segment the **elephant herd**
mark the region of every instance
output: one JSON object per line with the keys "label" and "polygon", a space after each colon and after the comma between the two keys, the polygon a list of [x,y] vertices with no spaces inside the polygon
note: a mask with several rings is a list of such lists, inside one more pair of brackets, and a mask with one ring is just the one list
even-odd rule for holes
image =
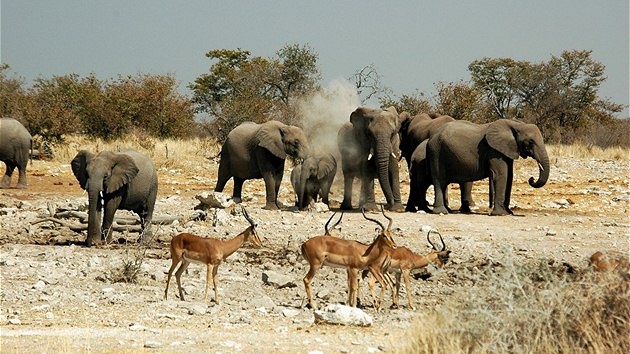
{"label": "elephant herd", "polygon": [[[472,182],[489,178],[491,216],[511,214],[509,206],[513,177],[513,161],[519,157],[533,157],[538,163],[540,176],[529,178],[529,184],[536,189],[544,186],[549,176],[549,160],[540,130],[533,124],[504,119],[481,125],[441,115],[398,113],[395,108],[382,109],[359,107],[350,114],[350,119],[339,128],[337,136],[338,151],[323,152],[310,145],[306,133],[300,128],[272,120],[261,124],[246,122],[231,130],[221,150],[215,192],[222,192],[229,179],[234,179],[233,200],[239,204],[244,181],[263,178],[266,190],[266,209],[275,210],[280,208],[277,198],[283,176],[286,158],[297,163],[291,174],[291,182],[297,197],[296,205],[302,210],[319,197],[326,203],[340,161],[344,182],[344,192],[340,210],[353,209],[353,183],[355,179],[361,180],[358,207],[367,210],[377,210],[373,183],[376,178],[386,200],[385,209],[414,212],[419,209],[435,213],[449,213],[447,186],[451,183],[459,183],[461,193],[461,212],[469,212],[474,203],[471,194]],[[144,236],[150,233],[150,227],[158,186],[157,174],[150,158],[135,151],[112,152],[106,151],[95,154],[82,149],[71,162],[72,170],[81,187],[88,192],[89,204],[87,246],[111,237],[111,227],[116,209],[134,210],[140,217]],[[0,121],[0,158],[6,165],[6,172],[0,183],[0,188],[7,188],[15,166],[19,171],[18,188],[26,188],[26,167],[32,142],[30,134],[17,120],[3,117]],[[410,177],[410,189],[407,204],[402,205],[398,161],[405,157]],[[426,191],[433,184],[435,197],[432,209],[426,199]]]}
{"label": "elephant herd", "polygon": [[[278,209],[277,196],[284,167],[284,157],[302,161],[291,172],[291,182],[297,197],[296,205],[302,210],[319,197],[327,204],[331,186],[337,170],[337,159],[334,155],[340,156],[344,192],[340,210],[353,209],[353,186],[355,178],[360,180],[359,209],[376,210],[374,179],[378,181],[386,201],[385,205],[387,210],[415,212],[419,209],[434,213],[450,213],[447,194],[448,183],[459,183],[461,192],[461,212],[469,212],[474,204],[472,197],[472,182],[488,178],[489,184],[491,215],[504,215],[512,213],[509,207],[513,175],[513,159],[532,157],[538,162],[539,174],[538,179],[530,178],[529,183],[534,189],[544,186],[549,176],[549,161],[541,133],[535,125],[504,119],[481,125],[465,121],[458,121],[449,116],[421,114],[412,116],[405,112],[399,114],[393,107],[385,110],[360,107],[351,113],[350,120],[340,127],[337,136],[338,152],[319,152],[310,147],[302,130],[273,121],[262,124],[246,123],[234,129],[230,134],[222,150],[216,191],[222,191],[228,179],[234,177],[234,201],[240,201],[242,185],[245,179],[264,178],[267,198],[265,209]],[[406,206],[402,205],[398,161],[404,157],[407,163],[410,176],[410,191]],[[431,210],[426,199],[426,190],[434,185],[435,200]],[[267,141],[266,137],[274,137],[274,143]]]}

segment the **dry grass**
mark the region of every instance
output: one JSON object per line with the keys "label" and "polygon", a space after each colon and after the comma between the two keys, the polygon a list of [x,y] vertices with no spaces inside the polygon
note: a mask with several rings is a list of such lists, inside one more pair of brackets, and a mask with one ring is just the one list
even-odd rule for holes
{"label": "dry grass", "polygon": [[615,160],[628,162],[630,159],[630,150],[626,148],[614,147],[603,149],[593,145],[575,144],[573,145],[547,145],[547,148],[549,156],[581,158],[593,158],[607,160]]}
{"label": "dry grass", "polygon": [[88,150],[95,153],[106,150],[115,151],[120,151],[129,148],[135,149],[144,153],[150,156],[157,168],[163,167],[171,169],[175,169],[179,168],[184,169],[188,167],[191,160],[197,160],[212,159],[219,155],[220,150],[220,146],[215,140],[195,138],[187,140],[163,139],[157,139],[149,137],[143,134],[137,134],[123,140],[116,140],[107,142],[100,139],[89,139],[83,136],[71,136],[66,138],[64,143],[56,146],[53,161],[64,163],[69,163],[80,150]]}
{"label": "dry grass", "polygon": [[411,344],[406,352],[411,353],[630,353],[630,279],[628,269],[618,272],[599,273],[589,270],[577,273],[567,273],[567,267],[542,260],[525,264],[514,264],[514,257],[508,255],[498,267],[488,268],[472,287],[456,290],[458,294],[441,307],[419,318],[415,327],[409,334]]}
{"label": "dry grass", "polygon": [[[55,156],[53,160],[66,163],[72,159],[80,149],[86,149],[94,152],[106,150],[118,151],[128,148],[133,148],[146,153],[152,157],[158,166],[177,166],[178,161],[201,157],[211,159],[217,157],[221,147],[217,141],[210,139],[193,138],[188,140],[158,139],[152,138],[144,134],[136,134],[126,139],[107,142],[100,139],[91,139],[81,136],[73,136],[67,137],[64,143],[55,147]],[[630,149],[617,147],[603,149],[593,145],[575,144],[573,145],[547,145],[547,149],[550,156],[580,158],[592,158],[608,160],[617,160],[626,162],[630,160]]]}

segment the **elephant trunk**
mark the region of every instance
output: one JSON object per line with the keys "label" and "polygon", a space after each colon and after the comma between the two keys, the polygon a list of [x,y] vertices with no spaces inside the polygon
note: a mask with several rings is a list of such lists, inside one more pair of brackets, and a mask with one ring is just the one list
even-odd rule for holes
{"label": "elephant trunk", "polygon": [[306,186],[308,181],[308,173],[304,172],[306,170],[303,165],[302,172],[300,178],[300,182],[298,188],[298,208],[300,209],[304,209],[307,205],[307,199],[308,199]]}
{"label": "elephant trunk", "polygon": [[376,170],[379,183],[384,194],[386,198],[388,205],[392,205],[394,201],[392,187],[390,181],[389,174],[389,170],[390,156],[392,152],[389,146],[390,146],[389,139],[385,138],[378,138],[376,141],[376,147],[375,151],[376,155]]}
{"label": "elephant trunk", "polygon": [[99,185],[88,184],[89,207],[88,218],[88,224],[87,247],[101,240],[100,239],[101,232],[100,227],[101,221],[99,216],[101,215],[101,203],[99,199],[99,195],[103,188]]}
{"label": "elephant trunk", "polygon": [[533,177],[530,177],[529,182],[530,186],[535,188],[539,188],[543,187],[546,183],[548,179],[550,171],[550,167],[549,160],[546,149],[543,144],[542,147],[535,149],[532,157],[538,162],[539,170],[539,178],[535,182]]}

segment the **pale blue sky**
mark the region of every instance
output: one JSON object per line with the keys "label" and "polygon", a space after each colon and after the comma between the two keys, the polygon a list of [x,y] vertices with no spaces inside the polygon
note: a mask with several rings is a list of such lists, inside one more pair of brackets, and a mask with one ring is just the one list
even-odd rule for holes
{"label": "pale blue sky", "polygon": [[417,89],[433,95],[435,82],[452,82],[470,79],[467,67],[473,60],[485,57],[508,57],[536,62],[549,60],[552,55],[559,56],[563,50],[593,50],[593,58],[605,65],[607,78],[599,94],[621,104],[629,105],[629,0],[539,0],[517,1],[504,0],[452,1],[329,1],[325,0],[239,1],[182,0],[178,1],[150,0],[0,0],[1,22],[1,62],[11,65],[12,71],[30,83],[33,78],[74,73],[85,75],[92,73],[103,79],[142,73],[156,74],[171,73],[178,79],[183,92],[189,92],[184,88],[198,76],[207,71],[211,63],[204,55],[208,50],[222,48],[240,48],[250,50],[253,55],[268,57],[287,44],[308,44],[318,55],[324,84],[334,79],[349,77],[358,69],[373,63],[382,77],[382,83],[391,88],[396,95],[413,93]]}

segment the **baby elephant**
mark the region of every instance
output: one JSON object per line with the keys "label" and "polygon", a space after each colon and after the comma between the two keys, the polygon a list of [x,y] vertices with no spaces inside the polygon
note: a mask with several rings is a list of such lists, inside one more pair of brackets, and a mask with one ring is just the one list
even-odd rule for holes
{"label": "baby elephant", "polygon": [[322,199],[322,203],[329,204],[328,196],[337,170],[337,164],[333,155],[328,153],[310,155],[304,160],[302,164],[295,166],[291,174],[291,182],[297,197],[297,205],[300,210],[307,208],[311,201],[317,201],[318,194]]}

